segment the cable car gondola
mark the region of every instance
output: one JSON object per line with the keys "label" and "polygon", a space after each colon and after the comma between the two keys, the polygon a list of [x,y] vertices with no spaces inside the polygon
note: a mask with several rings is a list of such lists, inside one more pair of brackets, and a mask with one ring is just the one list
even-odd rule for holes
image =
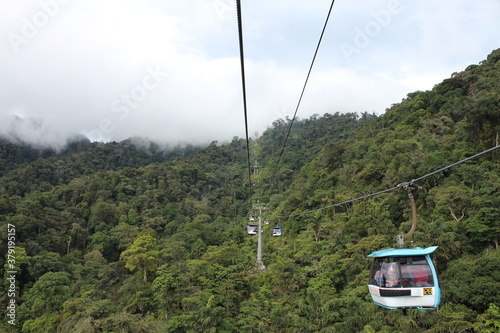
{"label": "cable car gondola", "polygon": [[282,236],[282,227],[280,226],[275,226],[274,228],[273,226],[272,236]]}
{"label": "cable car gondola", "polygon": [[434,309],[439,306],[441,294],[437,273],[430,256],[438,247],[434,246],[423,248],[404,248],[404,239],[412,235],[416,229],[417,219],[415,200],[411,191],[422,188],[413,183],[408,183],[403,187],[407,190],[412,208],[412,217],[413,221],[411,230],[405,235],[397,235],[398,248],[391,248],[373,252],[367,256],[374,258],[371,268],[368,286],[369,291],[375,304],[391,309],[405,309],[409,308],[426,309]]}
{"label": "cable car gondola", "polygon": [[371,267],[370,276],[368,287],[374,303],[390,309],[407,308],[430,309],[434,309],[439,306],[441,294],[436,271],[429,255],[437,249],[437,246],[427,247],[428,248],[397,249],[391,248],[373,252],[367,257],[373,257],[374,261]]}
{"label": "cable car gondola", "polygon": [[258,225],[256,224],[248,224],[246,228],[246,233],[249,235],[254,235],[258,234]]}

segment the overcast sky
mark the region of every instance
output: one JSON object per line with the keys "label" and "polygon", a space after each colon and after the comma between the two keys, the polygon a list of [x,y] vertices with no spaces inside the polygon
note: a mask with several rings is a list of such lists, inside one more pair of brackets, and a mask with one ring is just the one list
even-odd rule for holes
{"label": "overcast sky", "polygon": [[[173,144],[180,142],[200,143],[231,140],[233,136],[245,137],[235,0],[44,0],[34,1],[0,0],[0,134],[20,136],[31,142],[44,143],[64,142],[67,137],[80,133],[94,140],[119,141],[135,135]],[[298,115],[301,119],[316,114],[343,112],[374,112],[381,115],[391,104],[400,102],[409,92],[430,89],[453,73],[484,60],[489,53],[500,46],[500,0],[467,1],[463,0],[392,0],[388,1],[336,0]],[[243,30],[250,134],[264,131],[273,121],[293,114],[330,6],[331,0],[242,0]]]}

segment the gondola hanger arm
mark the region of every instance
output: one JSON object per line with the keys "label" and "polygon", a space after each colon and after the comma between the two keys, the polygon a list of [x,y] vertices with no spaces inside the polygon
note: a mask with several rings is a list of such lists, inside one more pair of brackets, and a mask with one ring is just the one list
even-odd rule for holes
{"label": "gondola hanger arm", "polygon": [[408,183],[402,184],[400,184],[402,188],[407,190],[408,196],[410,200],[412,211],[412,226],[410,230],[407,234],[403,235],[397,235],[397,242],[398,248],[404,248],[404,239],[405,239],[411,236],[415,232],[417,224],[417,218],[416,205],[414,197],[412,191],[415,190],[419,190],[424,191],[426,190],[422,187],[412,182]]}

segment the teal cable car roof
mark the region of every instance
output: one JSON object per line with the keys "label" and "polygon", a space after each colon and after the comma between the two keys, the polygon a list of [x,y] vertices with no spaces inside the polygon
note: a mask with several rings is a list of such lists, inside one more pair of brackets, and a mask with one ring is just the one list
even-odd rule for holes
{"label": "teal cable car roof", "polygon": [[439,246],[430,246],[432,247],[422,248],[418,247],[414,248],[404,248],[400,249],[390,248],[372,252],[371,254],[367,255],[367,257],[397,257],[412,256],[427,255],[433,253]]}

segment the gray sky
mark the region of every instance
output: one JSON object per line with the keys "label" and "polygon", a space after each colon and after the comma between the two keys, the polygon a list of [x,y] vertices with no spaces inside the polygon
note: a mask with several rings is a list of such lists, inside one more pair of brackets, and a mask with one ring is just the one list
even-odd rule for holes
{"label": "gray sky", "polygon": [[[231,0],[46,0],[32,1],[0,0],[0,134],[15,134],[31,142],[44,143],[62,142],[72,134],[82,133],[94,140],[123,140],[133,135],[170,143],[186,142],[199,143],[230,140],[234,136],[245,137],[235,2]],[[409,92],[429,89],[453,73],[484,60],[489,53],[500,46],[500,0],[469,1],[461,0],[377,1],[337,0],[298,114],[302,119],[314,114],[367,111],[382,114],[391,104],[400,102]],[[248,107],[250,134],[264,131],[273,120],[293,115],[331,0],[242,0]]]}

